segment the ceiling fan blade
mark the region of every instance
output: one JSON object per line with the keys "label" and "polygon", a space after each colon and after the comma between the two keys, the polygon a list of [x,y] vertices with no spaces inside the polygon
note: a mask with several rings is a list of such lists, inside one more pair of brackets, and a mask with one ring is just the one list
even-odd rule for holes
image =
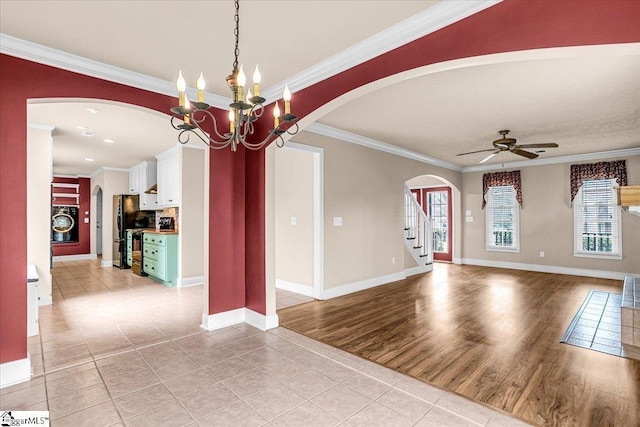
{"label": "ceiling fan blade", "polygon": [[481,164],[489,160],[499,153],[501,151],[499,150],[494,150],[494,152],[489,155],[479,162],[479,164]]}
{"label": "ceiling fan blade", "polygon": [[512,150],[512,153],[520,155],[526,157],[530,159],[534,159],[540,156],[538,154],[523,150],[519,149],[521,148],[517,148],[514,150]]}
{"label": "ceiling fan blade", "polygon": [[459,156],[471,154],[483,152],[495,151],[495,148],[491,148],[493,149],[488,149],[475,151],[458,154],[456,155]]}
{"label": "ceiling fan blade", "polygon": [[560,146],[556,143],[541,143],[537,144],[529,144],[519,145],[516,147],[521,148],[556,148]]}

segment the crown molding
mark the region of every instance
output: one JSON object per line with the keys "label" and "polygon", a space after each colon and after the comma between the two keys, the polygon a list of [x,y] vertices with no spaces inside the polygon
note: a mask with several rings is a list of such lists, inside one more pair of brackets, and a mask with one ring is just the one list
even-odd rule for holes
{"label": "crown molding", "polygon": [[599,160],[615,158],[619,158],[640,155],[640,147],[635,148],[607,151],[582,154],[523,161],[509,162],[497,164],[471,166],[462,168],[463,173],[495,170],[538,166],[551,164],[568,163]]}
{"label": "crown molding", "polygon": [[94,178],[99,174],[105,172],[103,171],[108,171],[125,172],[129,173],[129,169],[110,167],[101,167],[95,171],[88,176],[90,178]]}
{"label": "crown molding", "polygon": [[480,1],[443,1],[356,44],[294,75],[286,81],[280,82],[261,92],[266,99],[279,99],[286,82],[292,91],[299,91],[303,89],[355,66],[434,32],[490,7],[502,2],[502,0],[484,0]]}
{"label": "crown molding", "polygon": [[55,130],[55,126],[43,124],[32,122],[28,122],[27,124],[27,128],[32,129],[44,130],[47,131],[52,132]]}
{"label": "crown molding", "polygon": [[302,130],[340,140],[346,142],[355,144],[392,154],[429,164],[460,172],[464,169],[460,166],[431,157],[409,150],[366,137],[316,122],[311,124]]}
{"label": "crown molding", "polygon": [[[286,81],[292,90],[298,91],[371,59],[445,27],[501,2],[503,0],[483,0],[479,1],[459,1],[441,2],[320,62],[293,76]],[[0,33],[0,53],[121,84],[169,96],[176,96],[175,83],[100,62]],[[215,94],[205,93],[205,102],[216,108],[227,109],[232,99]],[[262,91],[265,99],[278,99],[285,85],[285,80]],[[188,87],[187,98],[196,99],[197,89]]]}
{"label": "crown molding", "polygon": [[[0,33],[0,53],[85,75],[173,97],[177,95],[174,83],[90,59],[41,45]],[[230,102],[230,99],[213,94],[205,93],[205,102],[215,107],[227,109]],[[197,89],[188,87],[187,92],[189,98],[197,99]]]}

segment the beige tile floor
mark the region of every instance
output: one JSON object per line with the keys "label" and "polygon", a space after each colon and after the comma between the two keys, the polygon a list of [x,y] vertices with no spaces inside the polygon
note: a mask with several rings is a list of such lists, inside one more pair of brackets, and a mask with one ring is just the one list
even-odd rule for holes
{"label": "beige tile floor", "polygon": [[276,306],[277,310],[288,307],[293,306],[312,301],[314,301],[314,298],[306,296],[292,292],[280,289],[276,289]]}
{"label": "beige tile floor", "polygon": [[29,349],[34,365],[34,375],[31,381],[0,390],[0,408],[15,410],[49,410],[53,426],[294,426],[517,426],[525,424],[485,407],[282,328],[264,332],[243,324],[210,332],[200,330],[201,287],[172,289],[125,271],[101,268],[95,261],[56,263],[54,270],[54,306],[41,308],[41,335],[29,339]]}

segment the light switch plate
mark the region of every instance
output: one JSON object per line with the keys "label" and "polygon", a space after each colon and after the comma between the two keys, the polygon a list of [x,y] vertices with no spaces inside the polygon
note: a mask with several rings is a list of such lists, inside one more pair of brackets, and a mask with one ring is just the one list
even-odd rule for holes
{"label": "light switch plate", "polygon": [[466,210],[466,216],[468,217],[472,215],[472,211],[470,210]]}
{"label": "light switch plate", "polygon": [[473,217],[469,216],[466,217],[466,222],[470,223],[473,222]]}
{"label": "light switch plate", "polygon": [[292,216],[290,220],[290,224],[293,225],[297,225],[297,217],[293,216]]}
{"label": "light switch plate", "polygon": [[334,217],[333,220],[333,225],[336,226],[342,226],[343,224],[343,218],[341,217]]}

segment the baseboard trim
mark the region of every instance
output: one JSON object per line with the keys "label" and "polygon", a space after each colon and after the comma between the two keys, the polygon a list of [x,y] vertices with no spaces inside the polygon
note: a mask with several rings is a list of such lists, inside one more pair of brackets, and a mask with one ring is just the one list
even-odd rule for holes
{"label": "baseboard trim", "polygon": [[95,254],[78,254],[76,255],[69,255],[53,256],[52,259],[53,262],[69,261],[86,260],[93,259],[97,259],[97,255]]}
{"label": "baseboard trim", "polygon": [[404,270],[403,271],[364,280],[324,290],[321,294],[319,299],[324,300],[346,295],[382,285],[396,281],[405,279],[406,277]]}
{"label": "baseboard trim", "polygon": [[415,266],[417,267],[408,268],[404,270],[405,276],[408,277],[419,274],[425,273],[430,271],[433,269],[428,269],[427,266],[421,267],[423,266]]}
{"label": "baseboard trim", "polygon": [[179,288],[186,287],[195,286],[204,284],[204,276],[193,276],[195,277],[182,278],[178,278],[177,281],[177,287],[181,287]]}
{"label": "baseboard trim", "polygon": [[313,286],[306,285],[298,283],[286,281],[280,279],[276,279],[276,288],[302,295],[310,297],[313,297],[313,290],[314,292]]}
{"label": "baseboard trim", "polygon": [[232,310],[208,315],[203,314],[202,323],[201,327],[207,331],[211,331],[244,322],[245,317],[244,308],[240,308]]}
{"label": "baseboard trim", "polygon": [[3,363],[0,364],[0,388],[2,388],[28,381],[31,379],[31,366],[29,353],[26,358]]}
{"label": "baseboard trim", "polygon": [[452,259],[452,263],[458,265],[459,265],[463,264],[462,259],[463,258],[457,257],[453,257]]}
{"label": "baseboard trim", "polygon": [[242,323],[246,323],[261,330],[265,331],[279,326],[279,319],[277,314],[269,315],[264,315],[247,308],[240,308],[224,312],[207,315],[203,314],[201,328],[211,331]]}
{"label": "baseboard trim", "polygon": [[247,308],[245,308],[245,323],[264,331],[275,328],[279,326],[279,319],[277,314],[269,315],[264,315]]}
{"label": "baseboard trim", "polygon": [[101,261],[101,267],[106,268],[114,267],[113,266],[113,261]]}
{"label": "baseboard trim", "polygon": [[560,274],[589,277],[618,280],[624,280],[624,276],[632,276],[638,274],[620,272],[596,270],[584,269],[567,267],[531,264],[506,262],[466,258],[462,258],[462,263],[465,264],[489,267],[523,270],[547,273]]}

